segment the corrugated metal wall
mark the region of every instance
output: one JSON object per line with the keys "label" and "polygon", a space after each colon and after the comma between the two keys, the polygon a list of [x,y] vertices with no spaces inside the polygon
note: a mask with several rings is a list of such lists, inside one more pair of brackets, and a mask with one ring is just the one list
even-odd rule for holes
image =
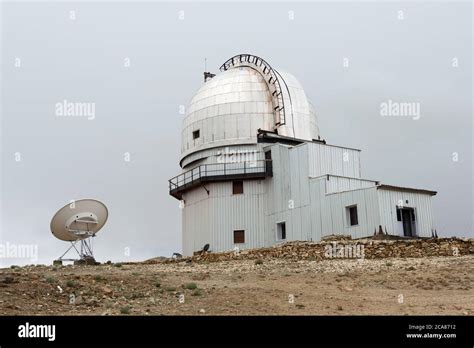
{"label": "corrugated metal wall", "polygon": [[190,256],[193,251],[200,250],[208,242],[214,251],[230,250],[234,248],[233,235],[233,230],[245,230],[245,244],[239,245],[240,249],[260,247],[264,245],[265,195],[265,186],[260,179],[244,181],[244,194],[232,195],[232,182],[225,182],[206,184],[205,188],[209,191],[209,196],[204,188],[196,188],[184,194],[185,206],[183,210],[183,253]]}
{"label": "corrugated metal wall", "polygon": [[[370,188],[356,189],[355,190],[329,194],[326,196],[327,208],[330,212],[331,216],[331,233],[338,234],[349,234],[357,238],[372,235],[375,228],[378,227],[380,219],[378,205],[378,200],[375,187]],[[357,205],[358,224],[354,226],[350,226],[349,221],[348,206]]]}
{"label": "corrugated metal wall", "polygon": [[257,157],[256,160],[260,160],[264,159],[264,154],[262,151],[262,144],[249,144],[247,145],[227,145],[219,147],[204,150],[193,153],[186,157],[182,162],[183,170],[184,171],[191,169],[200,164],[211,164],[220,163],[217,161],[222,160],[223,156],[218,153],[225,154],[227,150],[228,152],[232,152],[237,156],[245,156],[246,153],[251,155],[256,154]]}
{"label": "corrugated metal wall", "polygon": [[182,209],[182,231],[183,251],[184,255],[192,255],[193,251],[201,249],[205,244],[210,242],[211,235],[209,227],[210,217],[212,213],[211,209],[212,203],[208,198],[206,191],[202,188],[198,188],[187,192],[182,196],[185,203],[184,209]]}
{"label": "corrugated metal wall", "polygon": [[[416,219],[416,232],[418,236],[430,237],[433,228],[432,197],[428,194],[409,192],[397,191],[382,189],[378,189],[378,196],[381,220],[381,224],[383,228],[387,227],[387,231],[392,234],[403,236],[403,227],[402,222],[397,221],[396,208],[400,200],[403,202],[405,207],[410,207],[415,209]],[[407,199],[409,203],[405,203]]]}
{"label": "corrugated metal wall", "polygon": [[296,147],[291,151],[296,150],[300,147],[306,147],[308,152],[309,166],[309,177],[317,177],[328,174],[357,178],[361,178],[360,161],[360,150],[352,149],[315,143],[308,143]]}
{"label": "corrugated metal wall", "polygon": [[375,181],[360,179],[350,178],[330,175],[325,177],[327,178],[326,182],[326,193],[331,193],[345,191],[353,190],[363,188],[373,187],[377,184]]}
{"label": "corrugated metal wall", "polygon": [[290,201],[292,197],[290,176],[289,157],[288,147],[280,144],[275,145],[270,147],[272,156],[273,174],[272,178],[265,180],[265,184],[267,195],[265,209],[265,230],[264,235],[265,241],[265,245],[271,245],[276,243],[276,222],[283,221],[287,221],[287,227],[289,226],[291,213],[289,209]]}
{"label": "corrugated metal wall", "polygon": [[[379,223],[379,218],[378,201],[375,187],[371,188],[357,189],[338,193],[326,194],[327,179],[324,176],[319,178],[314,178],[310,180],[311,209],[312,231],[312,240],[319,240],[322,236],[332,234],[348,234],[354,237],[362,237],[372,234],[373,230]],[[346,207],[357,204],[359,225],[355,226],[349,226]]]}
{"label": "corrugated metal wall", "polygon": [[[206,184],[209,195],[202,187],[194,189],[184,194],[185,206],[183,213],[183,253],[188,256],[208,243],[214,251],[232,250],[234,246],[233,241],[233,230],[245,229],[245,244],[238,246],[242,249],[269,246],[277,243],[276,227],[278,222],[286,221],[287,240],[320,240],[322,236],[332,234],[349,234],[356,238],[372,235],[379,225],[386,226],[389,233],[399,233],[395,207],[400,199],[409,200],[407,205],[416,208],[418,235],[430,236],[432,225],[431,196],[423,194],[383,190],[376,187],[374,181],[358,179],[360,175],[359,162],[359,151],[310,143],[292,147],[280,144],[259,146],[260,153],[263,157],[263,150],[270,149],[272,153],[273,169],[273,177],[262,180],[252,180],[244,181],[244,194],[232,195],[232,181]],[[349,226],[347,206],[357,205],[358,217],[358,226]],[[344,156],[350,160],[345,162]]]}
{"label": "corrugated metal wall", "polygon": [[234,247],[233,238],[233,230],[245,230],[245,244],[239,246],[240,249],[258,247],[263,245],[264,239],[264,222],[265,188],[261,180],[249,180],[244,182],[244,194],[232,195],[232,183],[227,182],[212,184],[213,193],[210,194],[213,202],[211,226],[213,244],[221,250],[229,250]]}

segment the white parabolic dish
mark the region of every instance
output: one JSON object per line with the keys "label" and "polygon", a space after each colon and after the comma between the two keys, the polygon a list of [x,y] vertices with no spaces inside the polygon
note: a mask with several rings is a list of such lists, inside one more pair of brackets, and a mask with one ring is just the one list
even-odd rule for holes
{"label": "white parabolic dish", "polygon": [[108,209],[102,202],[92,199],[81,199],[68,204],[59,210],[52,219],[50,225],[51,231],[56,238],[66,241],[74,241],[88,238],[94,235],[103,227],[107,220],[108,216]]}

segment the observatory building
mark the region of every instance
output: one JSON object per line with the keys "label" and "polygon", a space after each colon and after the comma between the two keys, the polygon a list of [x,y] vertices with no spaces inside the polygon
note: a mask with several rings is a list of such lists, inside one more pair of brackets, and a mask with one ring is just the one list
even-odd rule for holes
{"label": "observatory building", "polygon": [[321,138],[314,110],[299,82],[291,74],[276,70],[260,57],[248,54],[240,54],[229,59],[221,66],[218,74],[204,73],[204,83],[190,102],[183,124],[180,164],[183,173],[169,180],[169,194],[182,202],[182,225],[183,255],[191,255],[209,243],[209,249],[215,252],[232,250],[237,246],[241,249],[265,247],[284,241],[317,241],[329,234],[348,234],[355,238],[369,236],[381,228],[389,234],[404,236],[431,236],[433,227],[431,199],[437,192],[426,190],[388,185],[361,178],[360,150],[329,144]]}

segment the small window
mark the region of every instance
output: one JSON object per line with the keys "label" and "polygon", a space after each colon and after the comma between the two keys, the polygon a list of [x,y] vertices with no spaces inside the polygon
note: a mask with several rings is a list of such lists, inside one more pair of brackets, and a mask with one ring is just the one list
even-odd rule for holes
{"label": "small window", "polygon": [[199,129],[194,131],[193,132],[193,140],[194,140],[200,137],[200,131]]}
{"label": "small window", "polygon": [[273,173],[272,163],[271,150],[267,150],[269,151],[265,151],[265,170],[267,174],[268,175],[272,175]]}
{"label": "small window", "polygon": [[348,217],[348,222],[350,226],[353,226],[358,225],[358,218],[357,207],[355,204],[354,206],[346,207],[346,209]]}
{"label": "small window", "polygon": [[277,240],[286,240],[286,223],[284,222],[279,222],[281,223],[277,223]]}
{"label": "small window", "polygon": [[402,221],[401,216],[401,209],[399,208],[396,209],[397,215],[397,221]]}
{"label": "small window", "polygon": [[243,181],[233,181],[232,185],[233,193],[234,194],[243,194]]}
{"label": "small window", "polygon": [[235,230],[233,231],[234,237],[234,244],[240,244],[245,243],[245,231],[243,230]]}

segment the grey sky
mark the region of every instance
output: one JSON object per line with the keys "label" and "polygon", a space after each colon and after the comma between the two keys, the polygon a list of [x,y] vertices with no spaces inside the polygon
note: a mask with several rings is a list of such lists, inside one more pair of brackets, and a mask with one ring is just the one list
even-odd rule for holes
{"label": "grey sky", "polygon": [[[242,3],[220,4],[213,2],[181,3],[92,2],[71,4],[64,2],[28,3],[2,3],[2,121],[1,128],[2,170],[1,202],[2,206],[1,243],[38,244],[39,262],[50,263],[67,247],[66,243],[54,239],[49,230],[49,222],[55,211],[72,199],[94,197],[107,204],[110,214],[109,221],[93,242],[98,261],[140,260],[181,250],[181,219],[177,201],[168,195],[167,179],[178,174],[181,120],[178,106],[188,103],[201,84],[205,56],[209,71],[216,72],[225,60],[237,53],[251,53],[263,57],[274,67],[290,72],[298,78],[316,109],[321,135],[330,143],[362,149],[362,173],[364,177],[396,185],[434,189],[440,193],[434,198],[435,222],[440,235],[473,236],[472,115],[472,3],[375,3],[371,2],[335,3]],[[381,117],[380,103],[389,100],[401,102],[420,102],[422,118]],[[55,104],[63,101],[95,103],[95,118],[55,116]],[[28,260],[0,259],[0,265],[32,263]],[[130,163],[123,160],[126,152],[130,153]],[[15,58],[21,59],[21,67],[15,67]],[[130,58],[130,67],[124,67],[125,58]],[[70,20],[70,11],[75,11],[76,19]],[[453,67],[453,58],[458,59],[459,67]],[[458,152],[458,161],[453,161],[453,152]],[[21,161],[15,161],[15,153],[20,153]],[[348,58],[349,66],[343,67],[344,58]],[[397,19],[402,9],[404,20]],[[130,257],[124,254],[128,246]]]}

